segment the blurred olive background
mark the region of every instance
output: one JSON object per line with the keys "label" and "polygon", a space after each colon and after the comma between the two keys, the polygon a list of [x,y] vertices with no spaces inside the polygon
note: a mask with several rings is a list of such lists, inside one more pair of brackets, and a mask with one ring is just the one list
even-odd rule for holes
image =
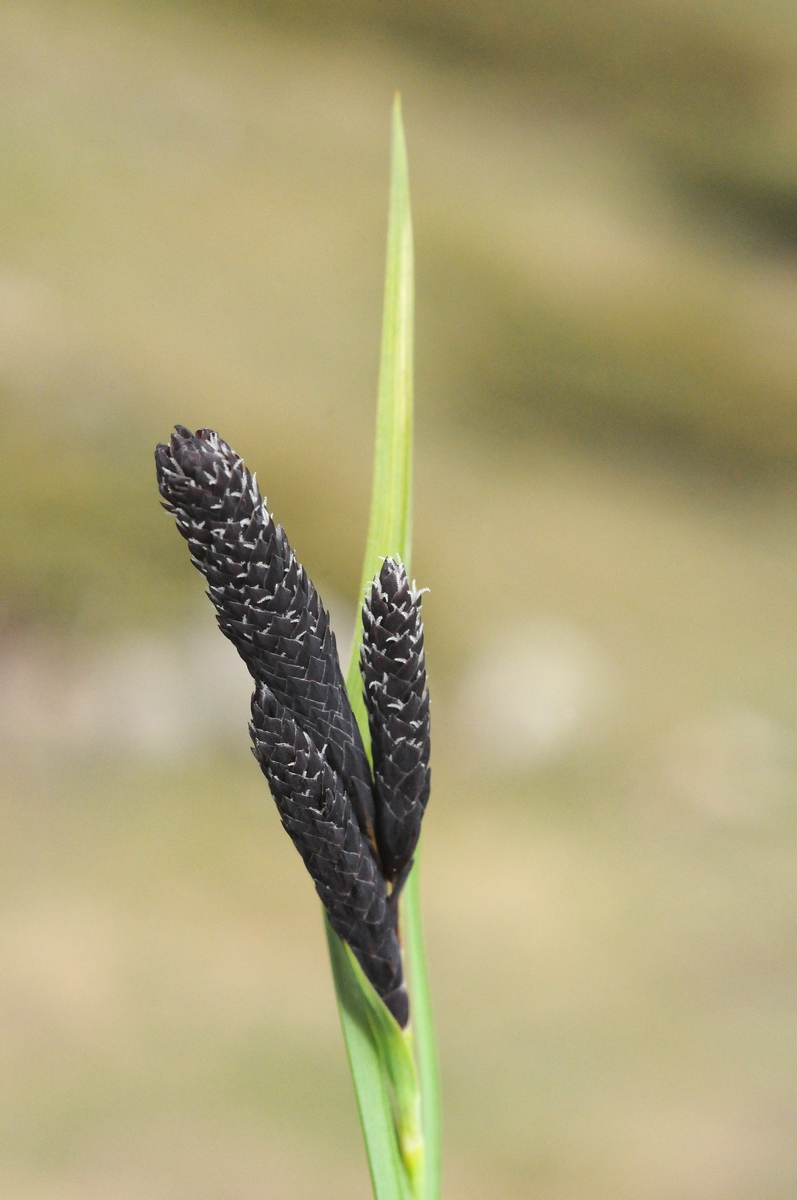
{"label": "blurred olive background", "polygon": [[350,639],[369,498],[386,221],[390,102],[401,86],[410,154],[417,251],[417,489],[414,575],[424,586],[434,718],[433,792],[424,844],[425,920],[443,1073],[446,1200],[790,1200],[797,1189],[795,901],[797,890],[797,10],[780,0],[431,0],[264,3],[5,0],[0,9],[0,401],[3,427],[0,632],[0,1197],[4,1200],[366,1200],[369,1187],[314,894],[247,749],[247,676],[215,626],[183,544],[158,506],[151,452],[175,422],[216,427],[246,458],[331,610],[342,643]]}

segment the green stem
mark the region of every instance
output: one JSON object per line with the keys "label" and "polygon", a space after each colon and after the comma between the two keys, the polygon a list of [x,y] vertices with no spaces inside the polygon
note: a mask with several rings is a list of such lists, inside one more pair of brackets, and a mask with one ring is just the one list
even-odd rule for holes
{"label": "green stem", "polygon": [[408,967],[413,1010],[413,1025],[415,1037],[415,1048],[422,1098],[422,1121],[425,1149],[425,1194],[428,1200],[436,1200],[440,1193],[441,1177],[440,1114],[439,1078],[434,1030],[424,949],[420,906],[419,855],[416,851],[415,864],[406,885],[402,903],[403,930],[405,945],[404,957]]}

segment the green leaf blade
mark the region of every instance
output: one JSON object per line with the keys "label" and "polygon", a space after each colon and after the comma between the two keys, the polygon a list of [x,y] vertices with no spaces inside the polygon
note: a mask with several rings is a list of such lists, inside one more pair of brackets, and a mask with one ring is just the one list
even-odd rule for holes
{"label": "green leaf blade", "polygon": [[[418,856],[400,902],[405,961],[411,993],[411,1034],[404,1035],[361,972],[348,949],[326,925],[334,979],[376,1200],[438,1200],[440,1192],[440,1125],[436,1054],[420,922]],[[412,538],[414,261],[407,158],[399,95],[393,106],[390,207],[372,500],[360,595],[361,600],[386,556],[400,558],[410,572]],[[367,749],[370,753],[370,738],[359,667],[362,615],[359,606],[346,687]]]}
{"label": "green leaf blade", "polygon": [[[407,157],[399,94],[393,106],[390,203],[373,482],[370,515],[359,597],[360,601],[386,556],[399,556],[409,571],[412,532],[414,293],[414,258]],[[370,750],[370,737],[359,671],[358,650],[362,629],[362,615],[358,604],[354,641],[347,674],[347,688],[366,747]]]}

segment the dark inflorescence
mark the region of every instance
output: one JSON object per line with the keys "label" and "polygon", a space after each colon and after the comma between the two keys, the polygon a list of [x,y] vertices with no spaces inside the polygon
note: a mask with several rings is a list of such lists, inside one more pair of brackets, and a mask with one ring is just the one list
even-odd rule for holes
{"label": "dark inflorescence", "polygon": [[348,698],[328,616],[311,581],[293,553],[282,528],[274,522],[241,458],[213,430],[177,428],[169,443],[156,448],[158,483],[165,506],[175,517],[179,531],[188,542],[193,564],[204,574],[222,632],[233,642],[254,679],[251,731],[254,753],[267,779],[283,823],[308,868],[335,932],[349,944],[367,978],[403,1027],[410,1017],[398,933],[398,896],[412,860],[429,791],[429,719],[419,593],[410,588],[402,564],[387,559],[365,602],[362,666],[374,758],[374,779]]}
{"label": "dark inflorescence", "polygon": [[253,696],[250,731],[257,759],[269,783],[283,823],[309,870],[336,934],[348,942],[369,979],[402,1026],[408,1019],[408,1001],[402,978],[401,954],[397,934],[394,906],[390,904],[383,879],[369,845],[361,831],[339,776],[265,685],[258,686]]}
{"label": "dark inflorescence", "polygon": [[421,610],[421,593],[411,588],[403,564],[388,557],[368,592],[363,609],[363,642],[360,662],[371,736],[376,802],[376,834],[385,873],[390,880],[400,883],[409,869],[420,834],[422,819],[430,792],[430,725]]}
{"label": "dark inflorescence", "polygon": [[290,711],[343,780],[364,834],[374,844],[374,810],[369,766],[344,685],[329,617],[303,567],[299,564],[280,525],[276,525],[261,498],[255,480],[238,455],[215,432],[201,428],[196,434],[178,425],[169,445],[159,445],[155,453],[159,485],[166,508],[175,515],[178,529],[187,541],[194,565],[205,575],[221,631],[234,643],[256,683],[264,683],[286,709]]}

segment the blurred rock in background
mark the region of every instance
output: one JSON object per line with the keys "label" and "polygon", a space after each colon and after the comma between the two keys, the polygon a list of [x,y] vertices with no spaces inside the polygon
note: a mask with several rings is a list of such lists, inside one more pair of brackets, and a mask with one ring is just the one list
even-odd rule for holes
{"label": "blurred rock in background", "polygon": [[794,913],[797,860],[797,18],[789,5],[708,0],[511,1],[261,3],[10,0],[0,9],[0,506],[0,859],[0,1196],[5,1200],[236,1200],[369,1194],[315,898],[247,751],[247,674],[220,634],[172,521],[159,509],[151,452],[175,422],[216,427],[245,457],[330,609],[341,643],[350,642],[368,508],[384,262],[390,102],[401,87],[409,144],[417,254],[417,489],[414,576],[431,590],[424,603],[433,704],[434,786],[423,850],[425,913],[444,1082],[446,1197],[512,1200],[785,1200],[795,1194]]}

